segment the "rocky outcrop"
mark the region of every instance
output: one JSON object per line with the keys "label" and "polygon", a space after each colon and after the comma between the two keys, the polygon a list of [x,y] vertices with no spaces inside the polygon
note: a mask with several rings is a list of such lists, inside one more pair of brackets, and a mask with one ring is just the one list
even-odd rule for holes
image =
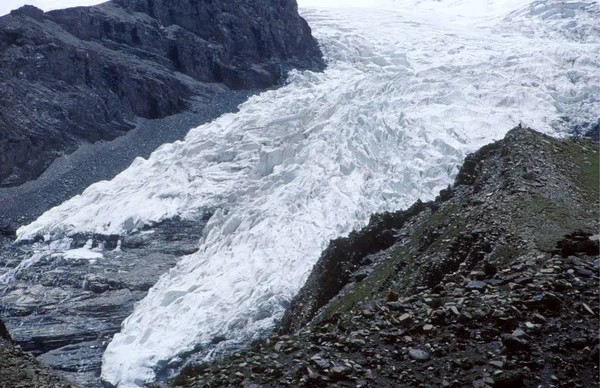
{"label": "rocky outcrop", "polygon": [[[80,387],[91,388],[101,388],[100,373],[102,354],[113,335],[119,331],[122,321],[132,313],[135,303],[143,298],[161,275],[173,267],[182,256],[195,252],[205,223],[201,220],[189,221],[174,219],[157,224],[151,229],[127,236],[76,235],[65,248],[79,249],[74,256],[68,256],[61,248],[37,254],[31,246],[4,245],[0,251],[0,275],[9,276],[12,281],[0,287],[0,314],[10,330],[14,342],[60,375]],[[29,265],[19,266],[22,262],[33,258]],[[3,363],[0,358],[0,372]],[[3,329],[0,323],[0,336]]]}
{"label": "rocky outcrop", "polygon": [[56,375],[45,366],[35,359],[31,354],[24,351],[12,343],[10,335],[1,319],[0,321],[0,386],[4,387],[19,388],[39,387],[44,386],[60,388],[67,388],[72,387],[68,382]]}
{"label": "rocky outcrop", "polygon": [[500,274],[491,276],[475,270],[457,283],[456,278],[446,277],[434,287],[394,301],[381,298],[362,302],[354,309],[333,319],[323,320],[290,335],[277,335],[236,353],[216,364],[187,367],[172,385],[198,388],[205,387],[261,386],[276,387],[344,387],[353,386],[376,387],[499,387],[508,388],[549,386],[590,387],[598,385],[598,366],[600,359],[598,329],[598,277],[599,263],[589,256],[578,254],[566,258],[532,254],[523,257],[523,262],[502,268]]}
{"label": "rocky outcrop", "polygon": [[313,318],[317,311],[340,292],[354,277],[364,275],[356,274],[361,265],[372,263],[372,258],[365,259],[370,255],[389,248],[396,240],[394,229],[399,227],[426,208],[423,202],[419,201],[406,210],[393,213],[388,212],[372,216],[367,226],[363,230],[351,232],[349,236],[331,241],[312,271],[303,287],[294,299],[282,320],[278,330],[284,333],[288,333],[300,329]]}
{"label": "rocky outcrop", "polygon": [[[339,290],[349,286],[356,289],[329,305],[329,312],[339,309],[346,311],[365,295],[356,295],[370,287],[368,294],[374,296],[397,283],[399,294],[410,295],[422,287],[434,287],[447,274],[460,269],[464,271],[486,263],[505,265],[531,251],[550,252],[564,235],[583,228],[590,235],[595,231],[594,207],[597,203],[598,183],[598,146],[590,141],[574,140],[562,142],[528,129],[518,128],[509,132],[504,140],[486,146],[466,158],[456,178],[454,186],[442,191],[436,201],[423,204],[417,203],[408,212],[414,216],[407,219],[405,211],[375,216],[371,219],[384,217],[395,222],[374,224],[350,235],[347,240],[336,240],[327,248],[309,276],[309,280],[293,301],[279,329],[286,333],[301,327],[334,297],[321,291],[330,289],[333,282]],[[385,254],[369,256],[370,252],[362,249],[364,243],[360,237],[367,232],[371,235],[394,235]],[[340,241],[344,241],[346,253],[341,252],[338,256],[339,265],[354,269],[352,274],[326,272],[330,264],[329,252],[336,249]],[[415,206],[423,211],[414,211]]]}
{"label": "rocky outcrop", "polygon": [[598,333],[600,259],[597,226],[600,148],[589,140],[557,140],[523,127],[509,131],[504,140],[489,145],[465,159],[454,186],[442,191],[435,201],[415,204],[410,210],[373,216],[368,226],[344,239],[334,240],[323,254],[302,290],[292,303],[277,333],[213,364],[189,365],[172,384],[194,387],[221,386],[410,386],[475,387],[596,386],[599,380],[600,340]]}
{"label": "rocky outcrop", "polygon": [[9,332],[4,323],[0,319],[0,338],[2,338],[10,341],[11,340],[12,340]]}
{"label": "rocky outcrop", "polygon": [[279,84],[284,73],[292,68],[319,70],[324,67],[320,52],[307,24],[298,14],[295,0],[265,0],[249,2],[234,0],[211,2],[152,0],[119,0],[92,7],[80,7],[44,13],[35,7],[25,6],[0,19],[0,96],[0,186],[17,185],[38,175],[59,155],[73,151],[80,143],[112,139],[132,128],[134,117],[159,118],[183,111],[193,97],[217,93],[230,89],[265,88]]}

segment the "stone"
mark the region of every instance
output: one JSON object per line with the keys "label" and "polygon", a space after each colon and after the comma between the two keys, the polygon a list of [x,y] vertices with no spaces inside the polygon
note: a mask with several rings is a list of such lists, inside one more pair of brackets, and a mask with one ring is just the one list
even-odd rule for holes
{"label": "stone", "polygon": [[386,302],[386,306],[393,310],[398,311],[405,311],[410,310],[411,306],[408,304],[396,301]]}
{"label": "stone", "polygon": [[594,272],[590,270],[584,268],[578,267],[576,267],[576,271],[578,275],[585,278],[589,278],[593,276],[594,274]]}
{"label": "stone", "polygon": [[494,388],[515,388],[524,387],[524,376],[523,372],[518,371],[516,372],[502,373],[502,374],[494,376]]}
{"label": "stone", "polygon": [[404,313],[399,317],[399,321],[404,324],[406,324],[412,322],[412,316],[408,313]]}
{"label": "stone", "polygon": [[533,278],[529,276],[522,276],[515,279],[514,278],[514,283],[516,283],[520,285],[525,285],[533,282]]}
{"label": "stone", "polygon": [[484,280],[487,276],[487,274],[485,272],[481,271],[473,271],[468,274],[469,278],[477,280]]}
{"label": "stone", "polygon": [[511,350],[528,350],[530,347],[528,341],[517,337],[513,335],[503,335],[502,338],[503,345],[508,349]]}
{"label": "stone", "polygon": [[519,329],[517,329],[511,334],[515,337],[520,338],[526,336],[526,334],[523,330]]}
{"label": "stone", "polygon": [[457,321],[460,323],[466,323],[472,320],[472,315],[465,311],[464,311],[457,317]]}
{"label": "stone", "polygon": [[320,380],[321,376],[321,375],[309,367],[307,367],[308,379],[311,380]]}
{"label": "stone", "polygon": [[487,279],[486,282],[487,283],[492,286],[500,286],[504,284],[505,282],[505,280],[501,279]]}
{"label": "stone", "polygon": [[325,369],[329,368],[330,364],[330,362],[328,359],[324,359],[319,356],[315,356],[311,358],[310,362],[321,369]]}
{"label": "stone", "polygon": [[425,361],[429,360],[431,356],[428,352],[416,348],[413,348],[409,349],[409,356],[414,359],[418,361]]}
{"label": "stone", "polygon": [[354,278],[356,282],[360,282],[368,277],[370,275],[366,272],[362,271],[354,274]]}
{"label": "stone", "polygon": [[350,373],[351,372],[350,369],[347,368],[343,366],[336,366],[330,369],[333,374],[340,375],[345,375]]}
{"label": "stone", "polygon": [[582,305],[585,311],[590,314],[592,315],[596,315],[590,307],[590,306],[585,303],[582,303]]}
{"label": "stone", "polygon": [[469,281],[465,287],[466,288],[472,290],[485,291],[486,287],[486,283],[482,281],[476,280],[474,281]]}

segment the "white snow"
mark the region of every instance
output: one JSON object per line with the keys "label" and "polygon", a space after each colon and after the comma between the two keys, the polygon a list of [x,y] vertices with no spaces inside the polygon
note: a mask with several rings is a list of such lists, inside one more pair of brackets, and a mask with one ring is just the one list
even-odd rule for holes
{"label": "white snow", "polygon": [[5,272],[0,275],[0,285],[8,285],[15,282],[22,271],[43,260],[55,260],[56,258],[73,259],[81,259],[94,260],[103,258],[102,247],[92,248],[92,242],[90,239],[85,246],[80,248],[70,249],[73,239],[67,237],[51,241],[47,244],[41,244],[37,243],[32,246],[34,252],[31,256],[20,262],[18,266]]}
{"label": "white snow", "polygon": [[13,10],[17,9],[25,5],[33,5],[45,11],[60,9],[79,6],[88,6],[100,4],[107,1],[105,0],[2,0],[0,7],[0,16],[8,14]]}
{"label": "white snow", "polygon": [[330,67],[322,74],[293,72],[287,86],[260,94],[241,105],[239,113],[225,115],[211,123],[191,130],[185,140],[160,147],[148,160],[138,159],[114,180],[96,184],[18,231],[19,240],[45,234],[52,241],[77,232],[122,233],[177,215],[191,220],[207,209],[218,209],[205,228],[199,252],[186,257],[154,286],[128,319],[105,351],[102,377],[120,387],[134,387],[154,377],[153,366],[222,334],[229,339],[216,348],[242,342],[273,326],[284,310],[283,305],[297,292],[328,241],[364,224],[371,213],[407,207],[416,199],[430,200],[451,181],[466,154],[502,136],[519,122],[555,136],[565,132],[574,123],[597,122],[600,109],[600,56],[599,7],[596,1],[460,0],[363,1],[359,8],[314,8],[301,10],[324,49]]}

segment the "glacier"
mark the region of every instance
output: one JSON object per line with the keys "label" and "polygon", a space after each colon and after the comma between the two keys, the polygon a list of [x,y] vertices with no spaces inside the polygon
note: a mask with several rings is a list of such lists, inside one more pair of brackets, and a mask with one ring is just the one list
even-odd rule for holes
{"label": "glacier", "polygon": [[[191,130],[184,140],[162,146],[147,159],[139,158],[113,180],[100,182],[18,230],[18,240],[30,240],[42,235],[48,245],[78,233],[125,234],[173,217],[192,220],[214,211],[199,242],[199,252],[186,256],[151,289],[106,348],[101,378],[119,387],[136,387],[155,378],[157,368],[196,348],[208,359],[228,348],[244,343],[270,330],[303,283],[327,242],[365,224],[371,213],[405,208],[417,199],[430,200],[451,182],[466,154],[502,136],[519,123],[558,137],[598,123],[600,108],[600,7],[596,1],[466,0],[380,0],[351,2],[304,0],[301,10],[321,45],[329,66],[324,73],[291,72],[285,86],[256,95],[240,106],[240,111]],[[214,336],[224,336],[228,340],[209,347]]]}

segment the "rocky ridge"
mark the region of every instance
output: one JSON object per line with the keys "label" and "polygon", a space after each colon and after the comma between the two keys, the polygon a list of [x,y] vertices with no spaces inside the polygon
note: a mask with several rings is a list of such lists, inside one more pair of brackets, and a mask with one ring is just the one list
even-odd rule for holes
{"label": "rocky ridge", "polygon": [[597,225],[599,161],[598,145],[586,140],[557,140],[522,127],[510,131],[503,140],[489,145],[467,158],[452,187],[444,190],[434,202],[418,203],[406,211],[373,216],[367,228],[331,242],[291,306],[276,334],[214,363],[189,366],[169,385],[197,387],[319,386],[512,387],[548,386],[585,387],[598,385],[599,340],[598,242]]}
{"label": "rocky ridge", "polygon": [[57,156],[74,151],[81,143],[113,139],[134,127],[136,117],[155,119],[184,111],[195,97],[203,98],[233,89],[263,89],[279,84],[284,74],[291,68],[321,70],[324,66],[321,53],[306,22],[298,15],[296,0],[269,0],[246,2],[235,0],[204,2],[153,0],[117,0],[94,6],[44,12],[32,6],[25,6],[0,18],[0,92],[0,187],[15,186],[40,175]]}
{"label": "rocky ridge", "polygon": [[37,387],[60,388],[73,388],[68,382],[57,376],[28,352],[25,352],[6,339],[0,337],[0,387],[5,388],[24,388]]}

